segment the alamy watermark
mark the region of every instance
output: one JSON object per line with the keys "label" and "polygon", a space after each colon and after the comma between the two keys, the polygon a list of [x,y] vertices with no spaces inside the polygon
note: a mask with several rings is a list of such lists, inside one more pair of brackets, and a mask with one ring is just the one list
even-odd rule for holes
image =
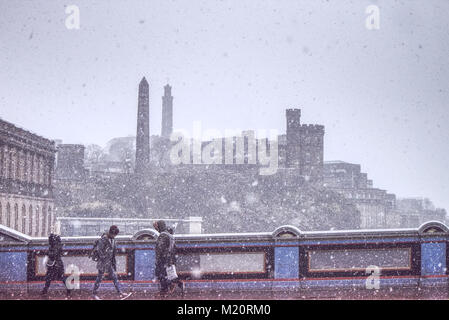
{"label": "alamy watermark", "polygon": [[366,280],[365,285],[366,289],[371,290],[373,289],[378,290],[380,289],[380,281],[381,269],[377,266],[371,265],[366,268],[365,273],[369,275],[367,279]]}
{"label": "alamy watermark", "polygon": [[80,10],[78,6],[76,5],[70,5],[65,8],[65,12],[68,16],[66,17],[65,24],[66,28],[70,30],[79,30],[80,28]]}
{"label": "alamy watermark", "polygon": [[171,134],[170,140],[175,143],[170,150],[170,160],[173,165],[186,164],[229,165],[258,164],[260,175],[271,175],[276,173],[278,168],[278,131],[273,129],[269,130],[268,135],[266,130],[251,131],[241,131],[233,129],[228,129],[224,130],[224,136],[219,130],[211,129],[202,132],[201,123],[197,121],[193,123],[193,129],[192,134],[185,130],[179,130]]}
{"label": "alamy watermark", "polygon": [[365,23],[365,27],[369,30],[376,30],[380,29],[380,10],[378,6],[376,5],[370,5],[366,7],[365,12],[365,13],[369,15],[366,17]]}
{"label": "alamy watermark", "polygon": [[[80,276],[82,272],[78,266],[74,264],[70,264],[65,268],[64,273],[68,275],[65,281],[65,284],[68,290],[79,290],[80,288]],[[43,266],[47,268],[47,263],[49,259],[50,258],[46,255],[42,261]]]}
{"label": "alamy watermark", "polygon": [[74,265],[75,264],[69,264],[64,272],[69,273],[69,275],[66,280],[65,282],[67,289],[72,290],[79,290],[80,288],[80,276],[81,272],[78,266]]}

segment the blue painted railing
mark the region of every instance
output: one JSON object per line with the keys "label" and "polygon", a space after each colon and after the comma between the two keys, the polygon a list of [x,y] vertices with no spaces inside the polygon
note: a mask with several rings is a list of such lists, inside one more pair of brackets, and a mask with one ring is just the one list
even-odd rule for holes
{"label": "blue painted railing", "polygon": [[[178,273],[188,291],[223,290],[299,291],[308,292],[348,289],[369,290],[414,290],[418,288],[427,288],[438,291],[444,291],[447,284],[447,246],[449,228],[440,222],[429,222],[416,229],[401,229],[304,232],[292,226],[283,226],[273,232],[257,233],[176,235]],[[45,271],[44,263],[48,247],[47,238],[32,238],[0,225],[0,292],[37,290],[41,288]],[[158,233],[153,229],[140,231],[132,236],[118,236],[117,270],[124,286],[134,290],[156,291],[159,285],[154,276],[155,253],[154,248]],[[95,264],[86,257],[97,237],[63,237],[65,266],[68,274],[76,275],[79,270],[80,289],[90,289],[95,278]],[[113,287],[107,281],[103,286],[108,289]],[[62,288],[56,282],[52,288]]]}

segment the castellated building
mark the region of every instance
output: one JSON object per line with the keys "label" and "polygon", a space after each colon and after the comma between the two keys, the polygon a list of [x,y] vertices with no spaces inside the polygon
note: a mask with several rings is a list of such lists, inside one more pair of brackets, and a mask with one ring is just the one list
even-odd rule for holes
{"label": "castellated building", "polygon": [[324,126],[320,125],[313,125],[301,124],[301,109],[286,109],[286,118],[287,124],[285,145],[283,145],[285,149],[279,152],[285,155],[285,167],[299,169],[299,174],[302,176],[312,180],[321,180],[323,174],[324,134],[325,133]]}
{"label": "castellated building", "polygon": [[0,224],[31,236],[48,236],[55,219],[52,181],[53,177],[56,150],[54,142],[39,136],[0,119]]}
{"label": "castellated building", "polygon": [[[302,176],[305,180],[316,182],[322,180],[323,173],[324,135],[324,126],[312,124],[301,124],[301,109],[286,109],[287,130],[285,135],[278,136],[278,163],[280,168],[286,169],[296,176]],[[173,131],[173,104],[172,87],[167,84],[164,88],[164,94],[162,98],[161,141],[157,140],[153,145],[153,149],[150,154],[149,101],[149,85],[145,77],[139,83],[135,167],[135,175],[146,176],[152,159],[157,158],[162,163],[167,162],[170,143],[166,143]],[[252,129],[241,132],[245,143],[241,151],[236,145],[237,137],[233,137],[231,161],[230,167],[242,168],[241,164],[246,168],[260,165],[258,149],[263,144],[270,155],[272,142],[267,139],[255,139],[255,133]],[[221,165],[228,164],[225,158],[227,150],[224,136],[221,142],[221,150],[213,150],[222,157],[215,163]],[[193,148],[190,147],[190,164],[198,164],[202,167],[202,163],[195,162],[193,158]],[[201,141],[201,152],[212,141]],[[250,155],[255,151],[256,155],[254,159]],[[239,159],[243,159],[243,163],[239,163]],[[208,169],[216,166],[207,166]]]}
{"label": "castellated building", "polygon": [[[292,185],[301,185],[303,181],[318,182],[322,181],[323,175],[324,135],[325,131],[323,125],[309,124],[300,124],[301,109],[286,109],[286,115],[287,127],[286,134],[277,135],[277,144],[271,138],[256,138],[256,132],[253,130],[243,130],[239,136],[217,138],[214,140],[221,140],[221,150],[218,150],[220,160],[211,165],[206,166],[202,163],[196,163],[197,167],[204,167],[217,170],[225,165],[226,169],[240,169],[244,170],[254,168],[263,167],[260,157],[259,149],[266,150],[267,154],[274,153],[273,146],[277,145],[277,160],[278,170],[274,170],[274,175],[279,174],[284,177],[288,177]],[[193,153],[193,139],[190,139],[190,151],[189,164],[195,164]],[[201,152],[209,144],[214,141],[201,141]],[[232,141],[230,150],[226,150],[227,142],[228,138]],[[225,154],[229,153],[231,161],[227,162]],[[241,139],[242,146],[238,146],[237,138]],[[254,158],[250,155],[254,154]]]}

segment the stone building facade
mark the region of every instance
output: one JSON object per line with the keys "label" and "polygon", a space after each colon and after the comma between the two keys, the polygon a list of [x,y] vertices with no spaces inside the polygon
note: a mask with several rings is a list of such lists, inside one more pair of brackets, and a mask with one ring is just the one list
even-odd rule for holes
{"label": "stone building facade", "polygon": [[[277,164],[279,168],[286,172],[299,181],[321,181],[323,177],[324,137],[325,130],[323,125],[309,124],[301,124],[300,120],[301,114],[301,109],[287,109],[286,114],[287,128],[286,133],[277,136],[277,143],[275,144],[273,140],[266,138],[257,138],[255,130],[246,130],[242,131],[241,136],[232,136],[232,147],[229,151],[232,158],[231,164],[227,164],[228,169],[233,168],[246,170],[247,169],[256,168],[262,165],[259,156],[259,149],[263,150],[262,153],[271,154],[273,146],[277,145]],[[228,151],[225,147],[227,138],[221,138],[221,166],[226,164],[225,155]],[[201,150],[213,141],[202,141]],[[191,148],[190,160],[193,162],[192,147]]]}
{"label": "stone building facade", "polygon": [[341,194],[347,199],[355,204],[361,215],[361,229],[392,228],[400,227],[400,218],[396,209],[396,196],[384,190],[373,187],[373,182],[367,178],[367,174],[361,171],[361,165],[340,161],[330,161],[324,163],[323,181],[325,186],[330,189]]}
{"label": "stone building facade", "polygon": [[58,144],[57,147],[57,154],[56,169],[55,174],[57,179],[64,180],[76,181],[80,181],[84,180],[86,175],[86,171],[84,167],[84,161],[85,149],[84,145],[78,144]]}
{"label": "stone building facade", "polygon": [[39,136],[0,119],[0,224],[4,225],[31,236],[47,236],[53,226],[55,219],[52,183],[56,151],[54,142]]}
{"label": "stone building facade", "polygon": [[400,221],[401,227],[408,228],[415,228],[426,222],[431,221],[439,221],[443,223],[447,223],[446,210],[441,208],[436,208],[432,201],[427,198],[418,197],[416,198],[399,198],[396,203],[396,209],[400,217]]}

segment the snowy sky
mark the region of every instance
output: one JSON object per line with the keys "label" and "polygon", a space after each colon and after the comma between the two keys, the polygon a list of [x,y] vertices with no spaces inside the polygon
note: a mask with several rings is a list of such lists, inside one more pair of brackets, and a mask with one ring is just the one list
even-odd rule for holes
{"label": "snowy sky", "polygon": [[[449,128],[446,124],[449,118],[449,0],[293,0],[153,1],[33,0],[0,0],[0,117],[51,139],[63,139],[65,143],[105,144],[110,138],[135,134],[138,83],[144,75],[150,82],[151,134],[160,134],[161,97],[167,80],[174,87],[174,127],[191,130],[193,121],[201,121],[204,129],[277,129],[285,132],[285,108],[302,108],[304,123],[325,124],[325,160],[343,160],[360,164],[377,186],[403,196],[426,196],[434,200],[435,204],[449,209],[449,153],[448,148]],[[81,26],[80,30],[68,30],[65,25],[65,5],[79,6]],[[380,10],[380,30],[368,30],[365,26],[366,6],[376,4]]]}

